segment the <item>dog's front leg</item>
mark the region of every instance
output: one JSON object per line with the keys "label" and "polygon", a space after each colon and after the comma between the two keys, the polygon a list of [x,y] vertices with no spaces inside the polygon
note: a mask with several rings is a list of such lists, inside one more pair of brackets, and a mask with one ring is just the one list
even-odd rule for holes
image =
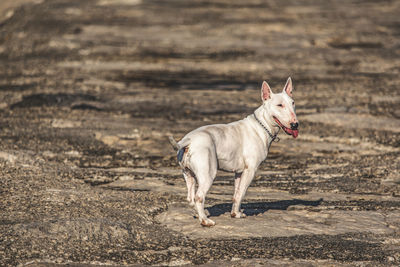
{"label": "dog's front leg", "polygon": [[255,173],[255,169],[247,167],[242,173],[240,178],[236,178],[235,183],[235,189],[231,214],[231,217],[236,218],[245,218],[246,216],[245,214],[240,211],[240,208],[241,202],[250,184],[254,177]]}

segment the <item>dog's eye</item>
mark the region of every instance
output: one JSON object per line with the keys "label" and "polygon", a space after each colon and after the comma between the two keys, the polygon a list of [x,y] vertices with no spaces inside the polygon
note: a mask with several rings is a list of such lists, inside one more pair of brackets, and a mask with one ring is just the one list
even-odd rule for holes
{"label": "dog's eye", "polygon": [[283,105],[282,104],[278,104],[279,107],[283,107]]}
{"label": "dog's eye", "polygon": [[293,107],[295,104],[294,100],[292,103]]}

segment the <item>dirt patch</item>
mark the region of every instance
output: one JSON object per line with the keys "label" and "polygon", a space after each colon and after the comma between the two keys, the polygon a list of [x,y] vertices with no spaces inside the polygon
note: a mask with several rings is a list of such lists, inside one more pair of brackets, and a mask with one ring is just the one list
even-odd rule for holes
{"label": "dirt patch", "polygon": [[[333,235],[358,232],[368,232],[378,234],[393,234],[397,230],[392,226],[388,226],[386,222],[386,216],[377,212],[363,211],[346,211],[322,210],[315,208],[307,210],[307,206],[299,204],[290,205],[286,210],[276,209],[275,203],[249,203],[242,206],[245,212],[249,217],[239,220],[232,219],[230,215],[230,209],[224,209],[224,214],[219,214],[218,207],[214,206],[209,208],[210,217],[217,222],[217,225],[211,229],[202,228],[199,224],[197,219],[193,218],[193,213],[187,207],[183,208],[170,207],[168,211],[158,216],[158,220],[167,225],[170,229],[181,232],[192,238],[233,238],[268,237],[293,236],[300,235],[325,234]],[[305,205],[311,205],[304,201]]]}
{"label": "dirt patch", "polygon": [[4,0],[0,6],[0,23],[10,18],[14,15],[14,10],[23,5],[30,4],[38,4],[44,1],[42,0]]}

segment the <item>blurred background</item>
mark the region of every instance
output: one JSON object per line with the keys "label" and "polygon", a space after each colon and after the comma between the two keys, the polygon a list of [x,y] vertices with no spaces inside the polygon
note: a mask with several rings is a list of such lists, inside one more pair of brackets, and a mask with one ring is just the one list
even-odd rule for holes
{"label": "blurred background", "polygon": [[[264,1],[102,0],[73,1],[69,0],[1,0],[0,7],[0,181],[0,265],[15,265],[32,261],[41,266],[67,262],[123,264],[203,264],[217,261],[230,267],[231,259],[249,259],[236,262],[244,266],[258,264],[317,264],[321,259],[327,264],[366,262],[374,266],[400,263],[400,209],[400,78],[400,1],[339,0],[335,1],[301,0]],[[251,114],[261,103],[259,90],[264,79],[279,93],[289,75],[293,80],[300,134],[296,140],[281,133],[281,142],[272,145],[268,159],[262,164],[246,198],[248,213],[267,216],[269,208],[287,212],[288,205],[309,205],[320,211],[344,211],[334,220],[320,222],[315,218],[313,227],[344,222],[351,217],[378,222],[337,232],[294,230],[295,225],[286,226],[281,235],[251,232],[263,222],[252,225],[252,215],[247,219],[248,229],[234,241],[225,227],[212,233],[213,241],[201,238],[204,233],[192,216],[177,208],[175,221],[156,217],[171,209],[173,203],[185,203],[185,184],[177,166],[175,153],[166,139],[170,133],[178,139],[191,130],[206,124],[232,122]],[[217,223],[228,226],[234,222],[225,218],[233,189],[232,174],[220,173],[212,187],[207,205],[214,209]],[[306,201],[324,199],[319,202],[290,202],[299,198]],[[304,208],[298,208],[304,218],[308,211]],[[304,238],[287,237],[304,234]]]}

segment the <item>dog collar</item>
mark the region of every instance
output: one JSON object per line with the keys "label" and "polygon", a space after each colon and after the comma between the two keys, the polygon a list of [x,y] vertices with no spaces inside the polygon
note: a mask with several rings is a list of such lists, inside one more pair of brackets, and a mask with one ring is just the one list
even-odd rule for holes
{"label": "dog collar", "polygon": [[280,128],[279,128],[277,133],[274,135],[272,135],[272,134],[265,126],[257,117],[255,113],[253,113],[254,117],[259,124],[263,127],[266,132],[267,132],[271,139],[271,140],[270,144],[271,143],[274,141],[279,142],[280,140],[280,138],[276,136],[279,132]]}

